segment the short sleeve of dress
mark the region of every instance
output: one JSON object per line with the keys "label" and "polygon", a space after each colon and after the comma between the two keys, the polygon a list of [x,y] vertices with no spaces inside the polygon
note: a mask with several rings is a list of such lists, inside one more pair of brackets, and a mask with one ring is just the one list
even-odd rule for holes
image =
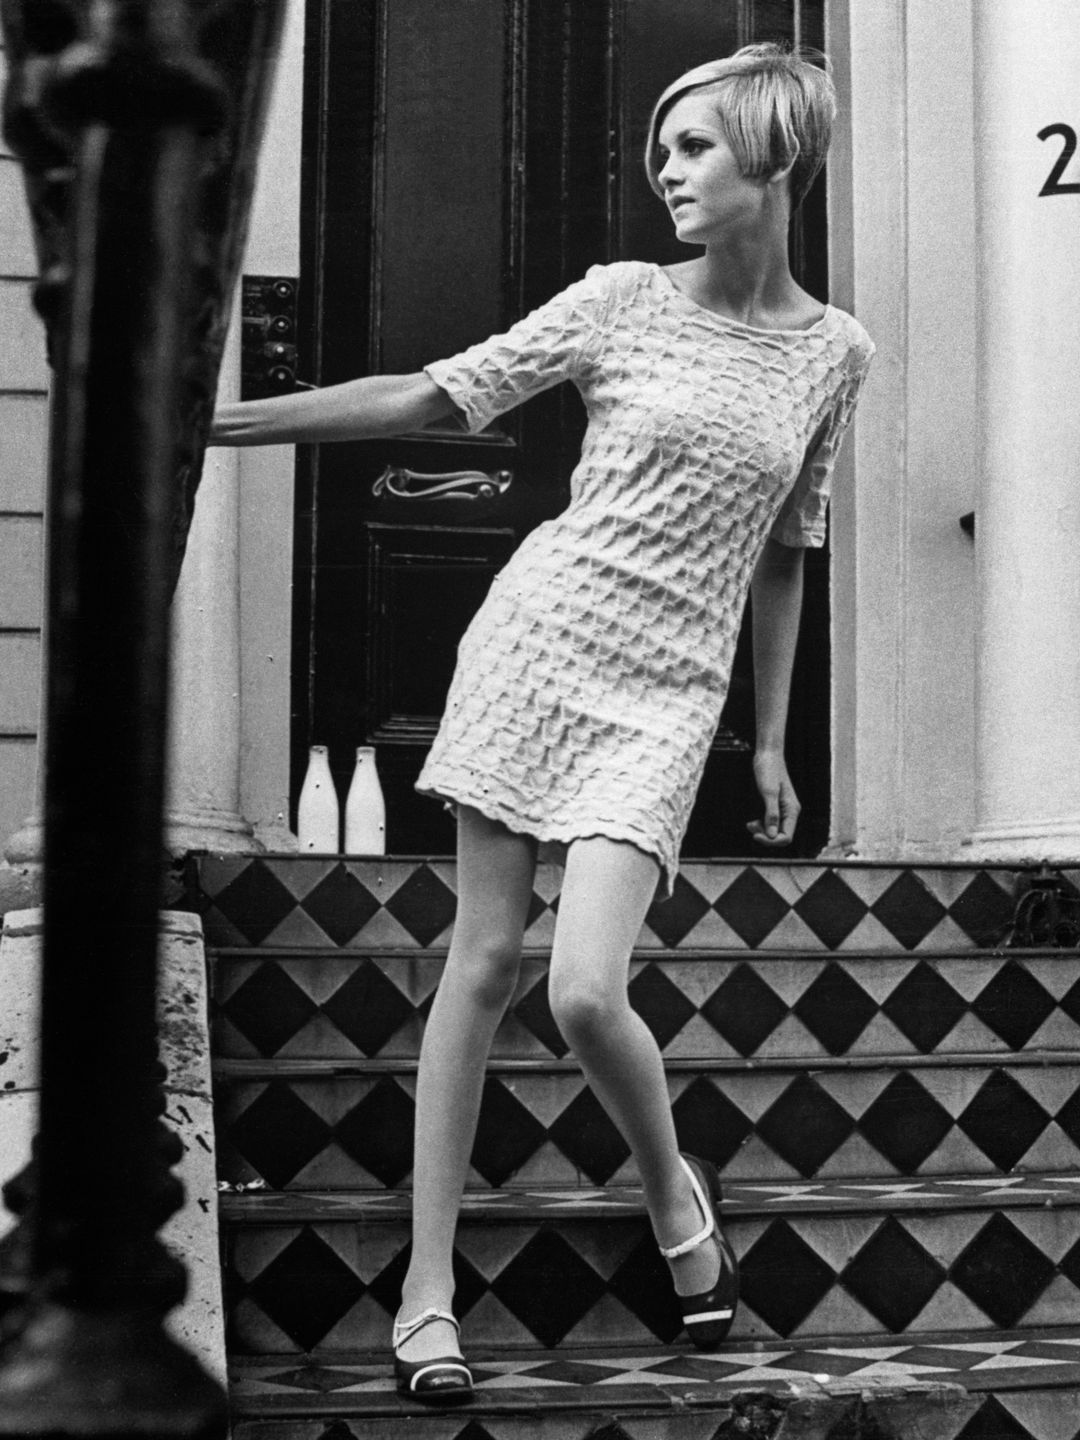
{"label": "short sleeve of dress", "polygon": [[564,380],[576,378],[594,352],[600,338],[612,290],[611,267],[593,266],[586,276],[514,324],[508,331],[491,337],[452,357],[424,366],[425,373],[446,392],[464,414],[470,433],[478,432],[499,415]]}
{"label": "short sleeve of dress", "polygon": [[866,333],[861,331],[860,339],[852,349],[846,374],[837,392],[833,405],[817,442],[807,456],[793,487],[786,497],[773,523],[770,533],[772,538],[787,546],[798,548],[820,548],[824,543],[826,532],[826,517],[834,468],[844,435],[849,427],[875,348]]}

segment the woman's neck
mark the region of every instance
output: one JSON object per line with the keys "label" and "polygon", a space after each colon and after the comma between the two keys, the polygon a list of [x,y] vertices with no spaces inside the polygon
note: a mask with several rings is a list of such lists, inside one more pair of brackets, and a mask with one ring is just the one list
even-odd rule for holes
{"label": "woman's neck", "polygon": [[774,229],[765,235],[735,234],[710,242],[696,264],[696,280],[705,303],[725,310],[735,318],[752,321],[755,315],[769,315],[789,308],[798,301],[801,292],[790,271],[786,228],[782,233]]}
{"label": "woman's neck", "polygon": [[703,307],[743,323],[764,328],[801,328],[819,319],[823,307],[798,285],[789,268],[786,217],[783,228],[779,224],[748,232],[734,232],[708,242],[703,255],[668,270],[676,285]]}

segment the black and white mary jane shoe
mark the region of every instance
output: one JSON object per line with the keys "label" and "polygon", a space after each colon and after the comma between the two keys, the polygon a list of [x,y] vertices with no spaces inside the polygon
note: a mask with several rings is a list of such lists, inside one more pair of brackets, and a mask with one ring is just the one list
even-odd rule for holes
{"label": "black and white mary jane shoe", "polygon": [[660,1254],[667,1260],[675,1259],[699,1247],[715,1236],[721,1259],[720,1273],[714,1286],[708,1291],[690,1295],[677,1295],[688,1336],[697,1349],[712,1350],[722,1342],[730,1330],[737,1309],[739,1281],[738,1263],[732,1248],[721,1230],[719,1218],[721,1187],[716,1167],[712,1163],[684,1153],[680,1157],[689,1177],[697,1203],[706,1222],[701,1230],[684,1242],[671,1247],[660,1247]]}
{"label": "black and white mary jane shoe", "polygon": [[466,1403],[473,1398],[473,1379],[470,1369],[460,1356],[448,1356],[413,1362],[402,1359],[398,1353],[399,1348],[424,1327],[438,1320],[449,1322],[459,1334],[461,1326],[450,1312],[431,1307],[409,1320],[395,1319],[393,1327],[394,1369],[396,1388],[399,1394],[420,1403],[437,1406],[448,1406]]}

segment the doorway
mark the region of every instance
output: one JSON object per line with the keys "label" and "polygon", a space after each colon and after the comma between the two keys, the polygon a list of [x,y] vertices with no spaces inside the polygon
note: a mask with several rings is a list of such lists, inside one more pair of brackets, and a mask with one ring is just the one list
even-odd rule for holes
{"label": "doorway", "polygon": [[[307,0],[300,373],[322,385],[369,373],[407,373],[501,329],[584,273],[589,265],[628,257],[665,263],[687,257],[644,177],[641,155],[651,104],[664,85],[691,66],[760,38],[822,45],[824,0],[438,0]],[[450,853],[454,844],[452,820],[440,804],[416,795],[412,787],[438,723],[460,636],[497,571],[532,527],[562,510],[585,422],[577,392],[563,384],[473,437],[452,425],[387,440],[304,448],[298,462],[294,605],[292,772],[294,807],[311,743],[327,744],[339,792],[346,793],[356,746],[374,744],[388,809],[387,848],[394,854]],[[810,550],[788,740],[789,765],[804,808],[794,854],[815,855],[828,840],[829,766],[828,553]],[[760,810],[752,777],[753,702],[748,621],[744,624],[728,699],[684,845],[686,856],[736,856],[751,850],[744,823]],[[802,284],[824,301],[828,269],[824,187],[820,179],[793,226],[793,262]]]}

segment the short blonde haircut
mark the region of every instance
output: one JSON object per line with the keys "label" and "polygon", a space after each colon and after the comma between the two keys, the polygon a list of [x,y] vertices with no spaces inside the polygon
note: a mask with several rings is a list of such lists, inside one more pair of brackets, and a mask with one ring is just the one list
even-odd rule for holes
{"label": "short blonde haircut", "polygon": [[650,121],[645,154],[646,171],[653,190],[662,197],[658,138],[660,126],[673,103],[690,91],[705,89],[716,96],[718,117],[741,170],[746,178],[766,178],[794,162],[790,178],[792,209],[797,208],[824,164],[836,111],[836,92],[826,69],[779,43],[762,43],[745,46],[730,57],[706,63],[686,73],[666,88],[656,103]]}

